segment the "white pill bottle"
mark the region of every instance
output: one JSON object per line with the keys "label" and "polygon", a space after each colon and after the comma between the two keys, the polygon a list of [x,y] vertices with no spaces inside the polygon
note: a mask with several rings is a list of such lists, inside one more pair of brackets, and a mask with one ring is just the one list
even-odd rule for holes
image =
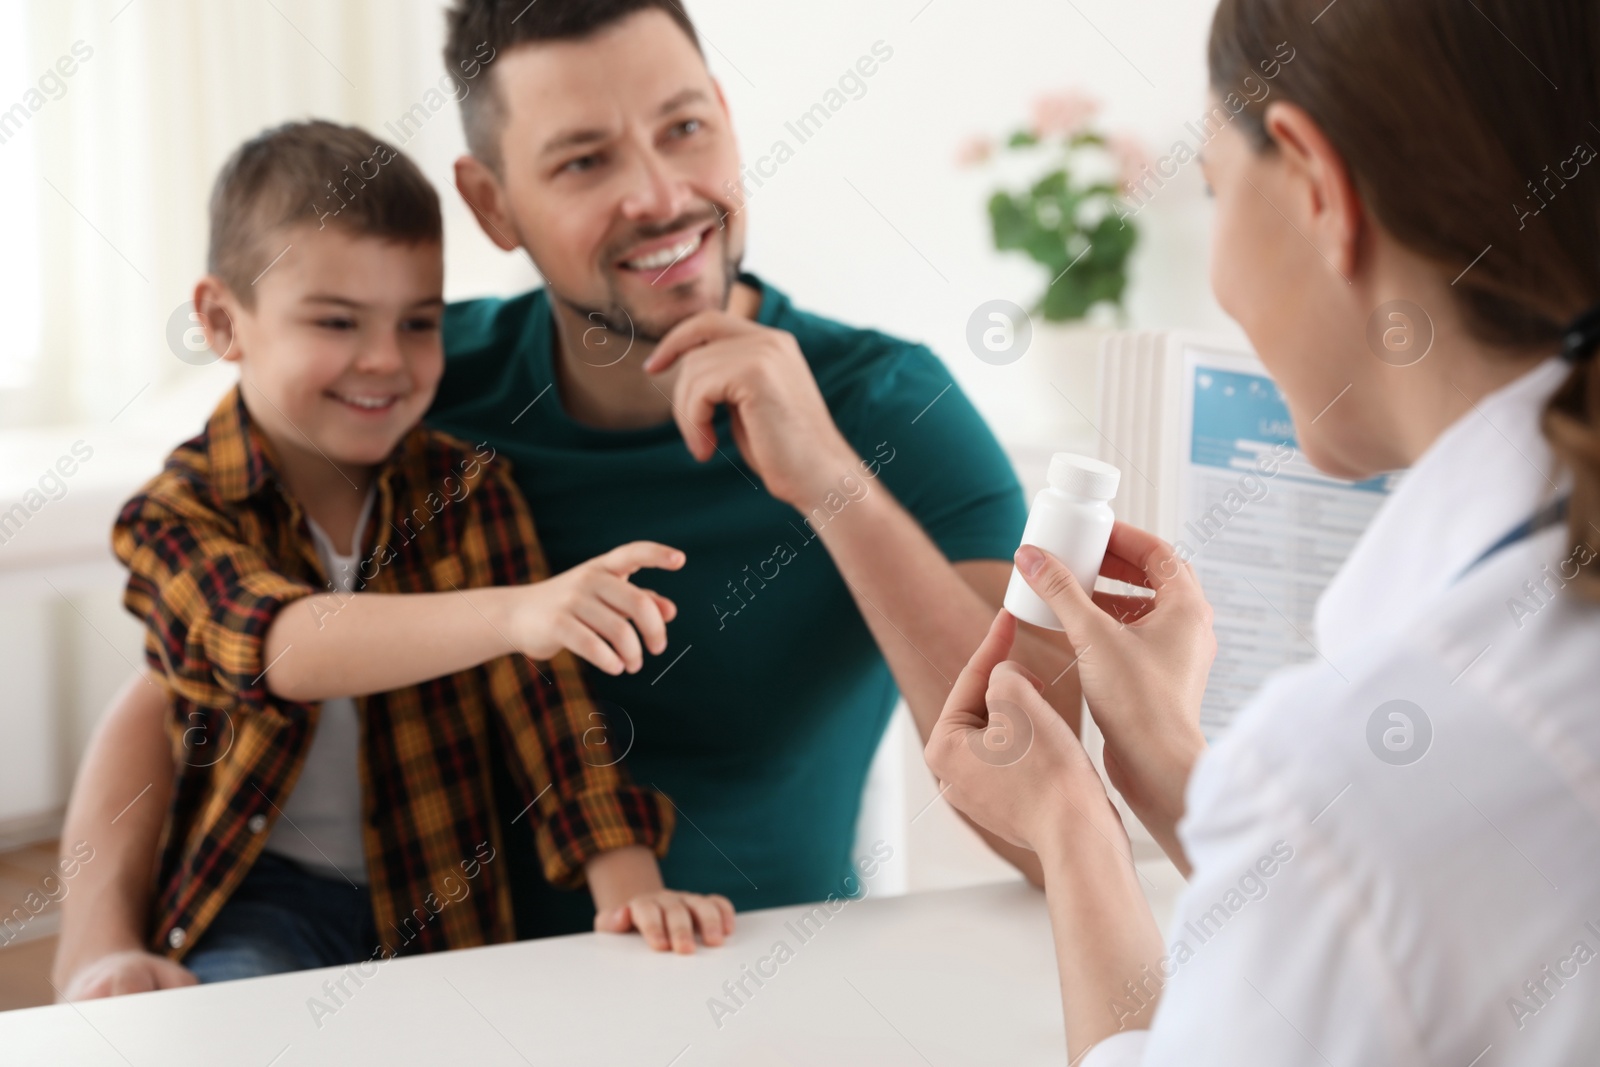
{"label": "white pill bottle", "polygon": [[[1047,476],[1049,487],[1036,496],[1020,543],[1048,551],[1065,564],[1085,591],[1092,593],[1105,554],[1115,518],[1109,502],[1115,495],[1120,481],[1120,470],[1108,463],[1077,454],[1059,452],[1052,457]],[[1004,601],[1004,608],[1018,619],[1053,631],[1064,629],[1048,604],[1040,598],[1014,567]]]}

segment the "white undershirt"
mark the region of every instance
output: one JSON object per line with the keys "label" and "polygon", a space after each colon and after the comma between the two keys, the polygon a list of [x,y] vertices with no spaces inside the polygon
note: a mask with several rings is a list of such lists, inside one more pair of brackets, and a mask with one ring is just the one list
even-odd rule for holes
{"label": "white undershirt", "polygon": [[[359,766],[361,727],[354,699],[342,697],[324,700],[302,771],[266,842],[265,849],[298,862],[326,877],[365,885],[367,879],[362,830],[362,803]],[[337,593],[353,592],[364,530],[376,495],[369,492],[356,526],[351,554],[338,553],[328,535],[308,515],[307,522],[319,558]]]}

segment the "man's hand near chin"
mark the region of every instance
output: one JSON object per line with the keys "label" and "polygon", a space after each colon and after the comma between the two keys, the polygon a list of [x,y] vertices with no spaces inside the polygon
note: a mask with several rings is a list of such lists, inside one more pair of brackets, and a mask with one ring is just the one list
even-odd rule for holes
{"label": "man's hand near chin", "polygon": [[69,1002],[161,990],[199,984],[194,974],[176,962],[141,949],[131,949],[108,954],[83,966],[58,993],[60,1000]]}
{"label": "man's hand near chin", "polygon": [[804,512],[843,475],[854,470],[859,459],[836,426],[804,356],[792,335],[726,311],[707,310],[688,317],[666,333],[642,367],[649,375],[658,376],[677,366],[672,395],[673,414],[690,453],[703,462],[715,455],[714,414],[719,405],[729,409],[734,440],[741,453],[774,497]]}

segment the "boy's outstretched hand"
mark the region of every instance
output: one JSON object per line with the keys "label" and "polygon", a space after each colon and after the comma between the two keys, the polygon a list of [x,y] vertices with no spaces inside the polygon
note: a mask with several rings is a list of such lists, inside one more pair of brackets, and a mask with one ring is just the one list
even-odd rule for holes
{"label": "boy's outstretched hand", "polygon": [[520,652],[535,659],[546,660],[565,648],[609,674],[635,673],[642,669],[644,648],[657,655],[666,650],[666,626],[678,613],[672,601],[652,591],[631,584],[628,577],[644,568],[676,570],[685,564],[685,553],[665,545],[643,541],[626,544],[546,580],[507,591],[514,599],[509,613],[510,638]]}
{"label": "boy's outstretched hand", "polygon": [[707,946],[719,946],[734,930],[734,908],[727,898],[715,894],[705,895],[662,889],[639,893],[624,905],[596,914],[595,929],[599,932],[622,933],[637,929],[651,949],[691,955],[695,950],[696,931]]}

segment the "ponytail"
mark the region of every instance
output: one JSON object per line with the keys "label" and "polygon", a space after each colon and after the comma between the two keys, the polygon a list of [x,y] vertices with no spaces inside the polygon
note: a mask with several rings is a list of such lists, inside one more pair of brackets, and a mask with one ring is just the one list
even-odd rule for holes
{"label": "ponytail", "polygon": [[1544,415],[1543,430],[1554,451],[1572,474],[1573,488],[1569,514],[1569,533],[1574,562],[1579,564],[1574,590],[1590,600],[1600,600],[1600,488],[1600,369],[1596,365],[1596,349],[1600,347],[1600,304],[1570,325],[1564,341],[1563,357],[1574,366],[1570,376],[1553,397]]}

